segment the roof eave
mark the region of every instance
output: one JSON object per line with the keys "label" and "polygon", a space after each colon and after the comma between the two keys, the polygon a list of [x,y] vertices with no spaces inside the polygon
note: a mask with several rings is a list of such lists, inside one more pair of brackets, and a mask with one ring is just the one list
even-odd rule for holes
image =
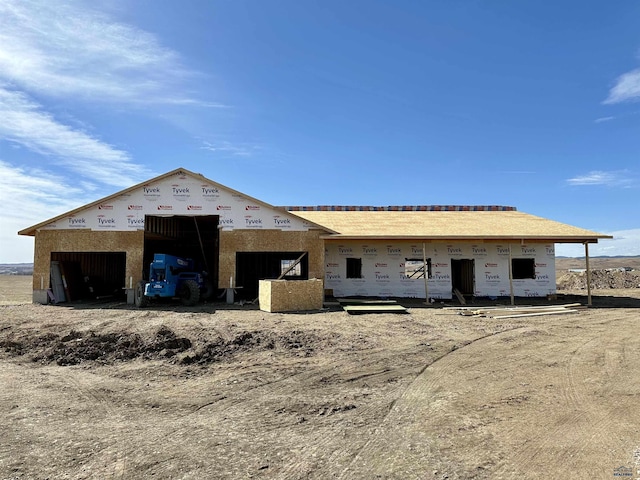
{"label": "roof eave", "polygon": [[383,241],[403,240],[427,242],[467,241],[476,242],[528,241],[559,243],[598,243],[598,239],[611,239],[614,237],[609,235],[593,236],[555,236],[551,235],[539,236],[523,235],[505,236],[435,236],[403,235],[392,236],[376,235],[365,236],[360,235],[324,235],[320,237],[325,240],[359,240],[370,241],[374,240]]}

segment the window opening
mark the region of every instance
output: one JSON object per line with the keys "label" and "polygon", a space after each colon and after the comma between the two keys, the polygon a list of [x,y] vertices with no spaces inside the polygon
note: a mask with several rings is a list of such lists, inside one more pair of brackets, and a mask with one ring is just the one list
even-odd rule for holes
{"label": "window opening", "polygon": [[302,275],[302,269],[301,262],[298,262],[291,270],[287,272],[287,270],[298,260],[294,259],[281,259],[281,276],[285,271],[284,277],[298,277]]}
{"label": "window opening", "polygon": [[531,258],[513,258],[512,261],[512,279],[535,279],[535,259]]}
{"label": "window opening", "polygon": [[[410,279],[424,279],[425,272],[424,259],[409,259],[408,257],[405,261],[405,276]],[[427,279],[432,277],[431,259],[428,258],[426,271],[427,271]]]}
{"label": "window opening", "polygon": [[346,278],[362,278],[362,262],[361,258],[346,258]]}

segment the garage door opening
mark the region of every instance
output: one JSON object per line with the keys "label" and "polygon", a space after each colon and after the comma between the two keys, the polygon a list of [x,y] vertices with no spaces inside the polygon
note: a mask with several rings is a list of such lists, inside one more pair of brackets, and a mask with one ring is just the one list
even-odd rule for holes
{"label": "garage door opening", "polygon": [[219,217],[211,215],[209,216],[173,216],[169,217],[151,216],[145,216],[144,252],[143,257],[143,279],[148,280],[149,267],[153,260],[154,254],[166,254],[193,259],[199,271],[207,271],[208,279],[212,285],[217,285],[219,237],[218,223]]}
{"label": "garage door opening", "polygon": [[304,252],[238,252],[236,255],[236,279],[235,284],[240,287],[237,292],[240,298],[251,300],[258,297],[259,280],[270,279],[276,279],[286,272],[285,279],[290,280],[304,280],[308,279],[308,255],[305,255],[297,265],[287,272],[294,262],[302,256]]}
{"label": "garage door opening", "polygon": [[111,298],[124,299],[126,252],[51,252],[51,269],[50,288],[53,302]]}

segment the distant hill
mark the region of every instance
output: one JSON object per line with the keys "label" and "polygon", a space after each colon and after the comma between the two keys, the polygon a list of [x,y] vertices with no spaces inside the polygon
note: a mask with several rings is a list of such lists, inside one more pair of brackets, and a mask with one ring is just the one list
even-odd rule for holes
{"label": "distant hill", "polygon": [[33,263],[16,263],[14,264],[0,264],[0,275],[33,275]]}
{"label": "distant hill", "polygon": [[[603,256],[593,257],[589,256],[590,269],[601,269],[614,268],[629,267],[640,271],[640,256]],[[556,270],[580,269],[585,267],[586,261],[585,257],[579,257],[575,258],[571,257],[556,257]]]}
{"label": "distant hill", "polygon": [[[620,255],[618,256],[591,256],[588,258],[593,259],[595,258],[600,259],[631,259],[640,258],[636,256],[626,256]],[[578,257],[556,256],[557,259],[585,259],[586,257],[584,256]]]}

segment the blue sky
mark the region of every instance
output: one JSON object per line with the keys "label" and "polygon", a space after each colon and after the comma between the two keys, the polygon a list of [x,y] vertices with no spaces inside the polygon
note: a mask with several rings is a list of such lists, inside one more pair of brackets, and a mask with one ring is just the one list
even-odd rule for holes
{"label": "blue sky", "polygon": [[[72,1],[0,0],[0,227],[0,263],[33,261],[33,239],[17,236],[17,231],[180,166],[274,205],[356,204],[361,205],[431,204],[498,204],[515,206],[521,211],[615,236],[589,249],[593,255],[640,255],[640,2],[623,0],[616,2],[579,1],[545,2],[322,0],[140,0]],[[582,255],[583,246],[558,246],[558,255]]]}

